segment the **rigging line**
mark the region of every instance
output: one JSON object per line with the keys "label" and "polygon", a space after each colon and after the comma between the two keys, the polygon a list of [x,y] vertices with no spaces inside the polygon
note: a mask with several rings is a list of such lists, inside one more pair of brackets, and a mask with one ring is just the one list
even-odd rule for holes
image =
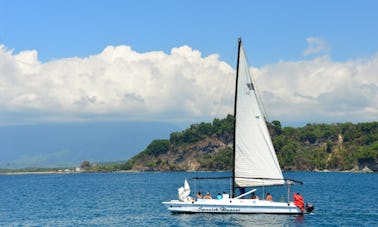
{"label": "rigging line", "polygon": [[[281,169],[278,162],[277,157],[274,157],[275,154],[276,156],[276,152],[272,141],[271,143],[266,136],[263,136],[265,142],[269,148],[270,152],[269,151],[272,160],[274,160],[273,164],[274,163],[275,164],[277,169]],[[263,122],[263,124],[267,130],[268,135],[270,138],[269,129],[267,127],[265,120],[266,119],[261,119]],[[261,125],[259,125],[260,132],[264,135],[265,135],[264,130],[265,132],[264,128],[261,127]],[[277,161],[276,163],[275,161],[276,159]],[[273,148],[273,150],[270,149]]]}
{"label": "rigging line", "polygon": [[[275,149],[271,141],[270,142],[270,137],[269,130],[267,126],[265,117],[261,117],[263,118],[257,120],[262,121],[262,124],[257,124],[261,134],[263,135],[263,138],[265,143],[269,149],[270,152],[269,152],[271,159],[271,160],[276,160],[277,158],[273,155],[276,154]],[[256,98],[257,102],[257,104],[260,108],[260,112],[261,110],[261,102],[258,97],[257,91],[256,89],[253,93]],[[278,161],[279,160],[277,160],[277,164],[275,161],[273,162],[275,165],[276,169],[280,169],[280,167]],[[265,128],[268,134],[266,136],[265,132]],[[252,78],[250,74],[249,76],[252,81]],[[255,90],[257,86],[255,84]],[[269,138],[265,137],[268,136]],[[273,148],[273,150],[270,149]],[[265,113],[260,113],[263,114]]]}
{"label": "rigging line", "polygon": [[[263,136],[264,141],[269,149],[270,151],[270,156],[272,157],[272,161],[273,160],[277,159],[273,157],[273,152],[275,155],[275,150],[273,145],[266,136],[270,136],[269,134],[269,130],[267,127],[266,122],[267,114],[263,104],[261,96],[253,74],[249,67],[249,62],[247,57],[244,53],[244,57],[248,67],[247,70],[249,80],[252,82],[254,88],[252,93],[255,97],[260,110],[262,115],[264,116],[259,120],[263,120],[263,124],[258,124],[259,128],[260,131]],[[279,163],[277,162],[278,163],[274,163],[277,169],[280,169]],[[265,134],[265,129],[261,127],[264,126],[268,129],[267,130],[268,135]],[[272,152],[271,147],[273,147],[273,151]]]}
{"label": "rigging line", "polygon": [[244,55],[245,61],[247,64],[247,70],[249,78],[251,81],[253,85],[255,91],[255,95],[257,99],[258,104],[262,110],[262,113],[265,118],[268,118],[267,113],[265,109],[264,104],[263,104],[259,89],[256,82],[254,78],[253,70],[249,67],[251,66],[249,60],[248,62],[248,57],[245,52],[245,49],[243,48]]}
{"label": "rigging line", "polygon": [[261,110],[262,110],[262,115],[263,113],[264,118],[269,119],[263,101],[262,103],[262,98],[261,93],[259,89],[259,87],[256,82],[254,78],[255,78],[253,71],[253,69],[249,70],[251,69],[248,68],[249,75],[251,80],[254,85],[255,91],[255,95],[257,99],[258,105],[259,105]]}
{"label": "rigging line", "polygon": [[[260,132],[263,136],[264,141],[267,146],[268,147],[270,152],[269,153],[270,155],[272,160],[274,160],[277,158],[274,158],[275,150],[273,145],[271,141],[270,142],[270,137],[269,130],[267,126],[266,119],[266,114],[261,97],[259,97],[258,87],[255,82],[251,74],[249,74],[250,80],[253,82],[251,83],[255,83],[255,89],[253,93],[257,101],[257,105],[259,106],[260,111],[262,111],[262,113],[260,112],[264,117],[258,120],[262,121],[262,124],[258,124],[258,129],[259,127]],[[276,167],[276,168],[280,169],[279,163],[277,162],[278,163],[274,163]],[[267,136],[266,134],[265,130],[266,132],[267,130]],[[268,136],[269,138],[265,137]],[[273,148],[273,150],[270,149]]]}

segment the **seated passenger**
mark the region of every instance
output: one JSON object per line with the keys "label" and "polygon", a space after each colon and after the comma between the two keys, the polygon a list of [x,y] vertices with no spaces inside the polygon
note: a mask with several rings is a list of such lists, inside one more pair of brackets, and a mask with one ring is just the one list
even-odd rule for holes
{"label": "seated passenger", "polygon": [[223,198],[221,194],[219,192],[217,195],[217,199],[220,200]]}
{"label": "seated passenger", "polygon": [[257,200],[260,198],[254,193],[256,192],[252,192],[251,197],[251,199],[255,199]]}
{"label": "seated passenger", "polygon": [[212,198],[209,192],[207,192],[205,196],[202,198],[207,199],[212,199]]}
{"label": "seated passenger", "polygon": [[266,195],[265,200],[272,201],[273,200],[272,195],[268,192]]}
{"label": "seated passenger", "polygon": [[198,199],[202,199],[203,197],[200,191],[196,194],[196,198]]}
{"label": "seated passenger", "polygon": [[223,192],[222,197],[224,199],[229,199],[229,194],[228,194],[225,192]]}

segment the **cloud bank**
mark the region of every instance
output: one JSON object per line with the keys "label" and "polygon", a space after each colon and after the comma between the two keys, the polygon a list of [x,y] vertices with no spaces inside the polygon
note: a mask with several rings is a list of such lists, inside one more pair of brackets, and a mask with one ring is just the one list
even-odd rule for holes
{"label": "cloud bank", "polygon": [[14,54],[3,46],[0,49],[0,91],[2,95],[0,99],[1,123],[5,125],[9,121],[61,121],[104,120],[180,120],[208,116],[212,116],[225,111],[223,107],[231,111],[231,104],[226,108],[225,103],[232,102],[232,90],[225,91],[225,80],[234,74],[231,66],[219,60],[217,55],[202,57],[200,52],[187,46],[172,49],[170,54],[159,52],[137,53],[127,46],[108,46],[100,54],[82,58],[65,58],[44,63],[38,62],[37,51],[24,51],[18,54]]}
{"label": "cloud bank", "polygon": [[287,62],[280,62],[276,64],[266,66],[260,69],[254,69],[256,75],[261,86],[262,95],[266,101],[267,108],[272,118],[285,120],[291,122],[341,122],[350,121],[355,122],[378,121],[378,54],[370,58],[344,62],[333,62],[329,57],[319,57],[309,61]]}
{"label": "cloud bank", "polygon": [[[126,46],[108,46],[101,53],[83,58],[63,58],[43,63],[38,60],[38,54],[36,50],[25,51],[15,54],[0,44],[0,125],[45,122],[64,122],[105,120],[180,121],[206,120],[215,117],[222,117],[233,111],[234,67],[220,60],[217,54],[202,57],[200,51],[184,46],[172,49],[169,54],[160,51],[139,53]],[[284,61],[252,69],[270,119],[275,119],[288,122],[337,122],[352,121],[356,122],[378,120],[378,54],[368,58],[339,62],[332,61],[330,57],[322,56],[307,61]],[[308,40],[309,48],[304,53],[308,55],[326,50],[319,43],[312,47],[316,40]]]}

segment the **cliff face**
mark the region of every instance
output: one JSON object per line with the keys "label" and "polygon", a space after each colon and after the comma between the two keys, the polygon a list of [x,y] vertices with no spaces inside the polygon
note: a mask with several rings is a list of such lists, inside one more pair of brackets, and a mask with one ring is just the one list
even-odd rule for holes
{"label": "cliff face", "polygon": [[358,164],[359,164],[357,171],[368,172],[378,172],[378,162],[373,159],[368,159],[370,160],[360,160]]}
{"label": "cliff face", "polygon": [[[332,124],[309,124],[301,128],[281,127],[280,122],[274,121],[268,124],[269,129],[281,168],[288,171],[320,171],[324,170],[341,171],[353,171],[378,172],[378,122],[354,124],[350,123]],[[184,131],[172,133],[169,140],[155,140],[143,151],[123,165],[123,169],[142,171],[223,171],[232,169],[233,116],[229,116],[223,120],[216,119],[211,123],[204,123],[193,125]]]}
{"label": "cliff face", "polygon": [[[219,139],[213,137],[211,138],[206,138],[203,140],[194,143],[186,144],[177,147],[173,145],[170,146],[166,153],[163,153],[156,156],[152,155],[148,155],[137,159],[134,161],[132,169],[139,171],[191,171],[212,170],[216,170],[211,168],[207,168],[205,161],[206,157],[213,157],[218,155],[225,151],[229,145],[227,145]],[[226,164],[229,165],[230,163]]]}

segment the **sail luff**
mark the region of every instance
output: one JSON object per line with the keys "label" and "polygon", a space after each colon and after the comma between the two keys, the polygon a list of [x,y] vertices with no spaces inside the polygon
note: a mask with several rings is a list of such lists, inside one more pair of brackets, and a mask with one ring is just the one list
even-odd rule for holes
{"label": "sail luff", "polygon": [[280,185],[284,184],[283,176],[279,165],[271,139],[265,121],[256,92],[255,85],[250,75],[249,68],[245,53],[240,40],[239,42],[237,72],[237,82],[235,92],[235,125],[234,148],[234,167],[233,172],[234,182],[234,186],[241,187]]}

